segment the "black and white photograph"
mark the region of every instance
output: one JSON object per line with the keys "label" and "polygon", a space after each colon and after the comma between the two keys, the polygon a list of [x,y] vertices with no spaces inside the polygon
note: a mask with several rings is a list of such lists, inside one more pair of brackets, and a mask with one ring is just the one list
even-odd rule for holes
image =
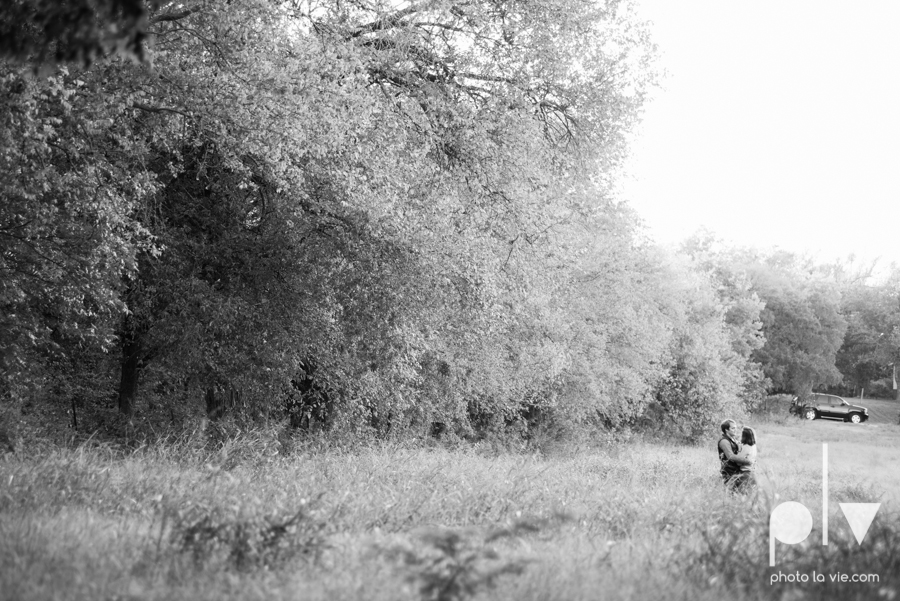
{"label": "black and white photograph", "polygon": [[900,2],[885,0],[274,0],[0,0],[0,601],[900,601]]}

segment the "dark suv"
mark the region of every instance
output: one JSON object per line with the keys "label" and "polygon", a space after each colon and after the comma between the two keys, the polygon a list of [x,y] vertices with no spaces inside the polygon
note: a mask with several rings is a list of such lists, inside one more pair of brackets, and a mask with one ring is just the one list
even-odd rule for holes
{"label": "dark suv", "polygon": [[810,420],[821,418],[838,419],[855,423],[866,422],[869,418],[868,409],[864,407],[850,404],[843,398],[835,395],[812,393],[804,403],[796,399],[792,404],[791,412]]}

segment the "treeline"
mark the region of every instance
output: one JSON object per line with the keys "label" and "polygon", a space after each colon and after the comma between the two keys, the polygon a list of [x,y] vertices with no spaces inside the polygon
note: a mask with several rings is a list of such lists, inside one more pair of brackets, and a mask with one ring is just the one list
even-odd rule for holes
{"label": "treeline", "polygon": [[900,363],[900,265],[893,264],[887,269],[877,269],[877,262],[859,263],[852,257],[831,263],[817,262],[808,257],[779,250],[764,251],[726,247],[708,232],[701,232],[685,242],[680,250],[690,256],[699,268],[712,276],[719,285],[735,277],[748,285],[753,297],[763,303],[758,315],[762,339],[750,357],[761,367],[767,392],[806,395],[813,389],[849,396],[863,395],[890,399],[897,395],[894,385],[894,365]]}
{"label": "treeline", "polygon": [[442,429],[473,437],[497,428],[531,429],[552,423],[618,427],[663,414],[666,427],[697,438],[720,418],[750,409],[769,391],[805,392],[816,386],[867,386],[883,380],[899,349],[898,277],[876,287],[853,281],[839,266],[816,266],[791,255],[719,249],[710,238],[695,237],[678,253],[663,252],[643,239],[637,217],[612,195],[612,181],[627,151],[625,140],[655,79],[652,42],[625,2],[490,1],[389,3],[252,0],[142,4],[109,0],[89,3],[15,2],[0,10],[0,21],[19,24],[0,47],[0,195],[0,398],[9,408],[41,400],[82,412],[112,410],[172,424],[202,412],[251,420],[289,415],[294,425],[400,437]]}

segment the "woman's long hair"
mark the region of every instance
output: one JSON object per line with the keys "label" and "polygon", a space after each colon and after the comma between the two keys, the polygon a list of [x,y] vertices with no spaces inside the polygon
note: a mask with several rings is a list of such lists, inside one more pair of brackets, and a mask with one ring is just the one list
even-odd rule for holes
{"label": "woman's long hair", "polygon": [[749,427],[744,427],[742,431],[742,436],[741,443],[744,445],[756,445],[756,437],[754,429]]}

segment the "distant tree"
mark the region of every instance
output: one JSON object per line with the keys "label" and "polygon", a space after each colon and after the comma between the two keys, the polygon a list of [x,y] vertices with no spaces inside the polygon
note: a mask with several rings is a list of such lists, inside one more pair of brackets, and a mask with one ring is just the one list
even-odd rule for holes
{"label": "distant tree", "polygon": [[726,247],[709,232],[702,231],[685,242],[682,248],[711,279],[726,310],[726,317],[733,350],[745,359],[743,379],[748,408],[761,399],[765,391],[805,394],[814,388],[831,386],[841,382],[841,375],[835,366],[835,358],[848,324],[842,313],[839,277],[833,266],[816,264],[806,258],[782,251],[764,251]]}
{"label": "distant tree", "polygon": [[870,393],[880,385],[889,390],[893,377],[893,366],[900,358],[900,280],[895,269],[892,276],[885,281],[877,282],[847,278],[839,280],[843,290],[842,311],[848,322],[848,328],[842,345],[837,355],[836,363],[844,378],[843,393],[856,395],[867,388]]}
{"label": "distant tree", "polygon": [[847,323],[841,312],[841,293],[833,279],[821,274],[813,264],[789,253],[776,252],[768,255],[745,253],[740,259],[750,278],[754,290],[765,304],[760,316],[766,341],[765,345],[754,352],[754,358],[763,365],[765,375],[772,381],[772,390],[805,395],[815,387],[835,385],[841,381],[841,375],[835,366],[835,358],[847,328]]}
{"label": "distant tree", "polygon": [[749,354],[740,354],[748,340],[737,343],[742,335],[735,326],[737,312],[735,299],[722,295],[722,287],[709,271],[698,269],[697,263],[676,256],[677,262],[673,265],[674,279],[678,284],[672,291],[679,299],[680,314],[674,321],[674,333],[670,349],[671,363],[666,376],[656,388],[656,400],[672,424],[670,430],[693,440],[700,440],[723,419],[723,415],[740,416],[755,405],[757,400],[753,386],[759,376],[756,364],[751,361]]}
{"label": "distant tree", "polygon": [[750,277],[728,248],[710,232],[702,230],[682,243],[680,251],[691,258],[695,267],[707,276],[724,311],[724,321],[733,352],[740,363],[741,397],[744,408],[750,409],[761,401],[772,382],[766,378],[762,365],[754,356],[766,343],[761,316],[765,304],[753,287]]}

